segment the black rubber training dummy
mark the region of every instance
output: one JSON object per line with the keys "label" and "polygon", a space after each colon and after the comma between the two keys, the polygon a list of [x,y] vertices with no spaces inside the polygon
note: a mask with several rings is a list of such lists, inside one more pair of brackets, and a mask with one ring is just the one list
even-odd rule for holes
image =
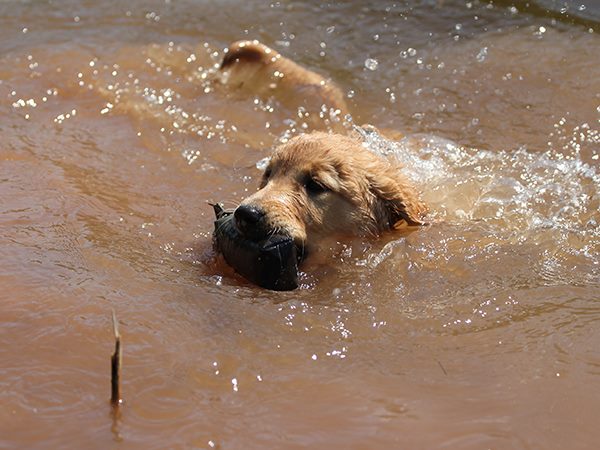
{"label": "black rubber training dummy", "polygon": [[299,260],[296,247],[291,237],[284,235],[272,235],[265,239],[258,241],[250,240],[241,234],[235,225],[233,211],[225,211],[221,204],[212,205],[216,214],[214,240],[217,250],[222,253],[227,263],[248,280],[264,288],[281,291],[295,289],[298,285],[298,264]]}

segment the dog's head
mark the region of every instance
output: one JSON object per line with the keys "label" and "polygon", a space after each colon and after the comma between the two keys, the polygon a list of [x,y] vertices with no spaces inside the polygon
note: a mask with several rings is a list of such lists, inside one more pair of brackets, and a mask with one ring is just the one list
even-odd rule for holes
{"label": "dog's head", "polygon": [[400,172],[400,167],[366,149],[359,140],[341,135],[321,133],[314,133],[294,138],[275,151],[265,171],[258,191],[244,200],[235,211],[236,224],[240,231],[252,239],[261,239],[273,233],[290,235],[299,246],[305,247],[318,242],[322,238],[341,234],[350,235],[376,235],[383,231],[393,229],[397,224],[420,225],[427,208],[420,200],[416,190]]}

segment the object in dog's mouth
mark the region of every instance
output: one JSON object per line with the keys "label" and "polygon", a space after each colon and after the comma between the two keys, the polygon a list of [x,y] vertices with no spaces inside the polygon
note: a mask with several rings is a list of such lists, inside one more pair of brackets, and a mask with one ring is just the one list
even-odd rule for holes
{"label": "object in dog's mouth", "polygon": [[298,254],[296,246],[292,238],[286,235],[273,234],[263,239],[256,241],[246,238],[236,227],[232,211],[226,211],[221,204],[212,204],[216,217],[215,223],[214,240],[216,248],[223,256],[226,262],[231,266],[241,275],[250,281],[267,289],[281,291],[296,289],[298,285],[298,264],[303,256]]}

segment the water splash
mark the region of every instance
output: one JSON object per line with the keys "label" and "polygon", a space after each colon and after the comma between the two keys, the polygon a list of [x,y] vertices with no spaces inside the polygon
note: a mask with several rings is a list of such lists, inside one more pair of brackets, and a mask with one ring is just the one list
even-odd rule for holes
{"label": "water splash", "polygon": [[[583,161],[574,146],[567,154],[550,150],[540,153],[521,148],[514,151],[493,151],[468,148],[438,137],[427,135],[410,136],[398,142],[388,140],[374,130],[357,129],[364,139],[364,145],[378,154],[401,161],[409,177],[422,187],[424,197],[432,209],[431,220],[440,234],[440,241],[415,252],[422,258],[437,262],[434,266],[443,265],[458,257],[473,261],[495,258],[496,254],[530,253],[533,273],[526,275],[557,283],[576,279],[580,282],[598,281],[600,269],[600,175],[597,168]],[[393,241],[375,254],[359,261],[358,265],[375,267],[403,249]],[[450,241],[462,243],[457,247],[444,250]]]}
{"label": "water splash", "polygon": [[[398,142],[390,141],[374,131],[359,129],[368,148],[380,154],[397,159],[403,164],[408,175],[419,185],[426,187],[428,200],[434,204],[441,218],[448,220],[475,220],[493,223],[503,226],[517,226],[521,229],[557,227],[572,230],[582,227],[593,227],[598,221],[598,210],[600,199],[600,175],[596,168],[582,161],[576,151],[566,156],[549,150],[542,153],[532,152],[523,147],[513,151],[491,151],[464,147],[445,139],[428,135],[413,135]],[[467,201],[456,199],[460,195],[466,196]]]}

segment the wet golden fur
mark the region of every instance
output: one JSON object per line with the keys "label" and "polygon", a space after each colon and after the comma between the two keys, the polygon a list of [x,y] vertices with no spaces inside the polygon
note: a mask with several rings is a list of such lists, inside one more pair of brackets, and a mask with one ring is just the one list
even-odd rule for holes
{"label": "wet golden fur", "polygon": [[292,60],[283,56],[275,50],[257,41],[237,41],[230,45],[222,61],[220,69],[221,82],[226,85],[232,90],[238,90],[264,97],[275,96],[282,103],[293,107],[302,106],[309,112],[317,117],[323,105],[332,109],[342,116],[348,112],[348,108],[344,99],[344,95],[334,82],[311,70],[306,69]]}
{"label": "wet golden fur", "polygon": [[[341,235],[378,235],[384,231],[422,224],[427,209],[415,188],[401,172],[400,166],[365,148],[358,137],[329,133],[315,132],[297,137],[276,149],[264,174],[259,191],[242,201],[236,212],[237,227],[250,237],[259,238],[275,232],[288,234],[302,247],[315,245],[327,237]],[[336,108],[338,113],[346,114],[347,108],[341,90],[331,81],[283,56],[276,51],[257,41],[239,41],[230,45],[221,64],[222,82],[232,89],[246,89],[257,95],[273,95],[281,101],[308,106],[313,103],[317,112],[323,105]]]}
{"label": "wet golden fur", "polygon": [[241,204],[264,210],[267,231],[287,232],[300,245],[311,245],[324,237],[341,234],[352,235],[377,235],[385,231],[408,225],[420,225],[427,210],[415,188],[401,172],[399,166],[365,148],[358,138],[317,132],[297,137],[276,149],[263,176],[259,191],[245,199]]}

